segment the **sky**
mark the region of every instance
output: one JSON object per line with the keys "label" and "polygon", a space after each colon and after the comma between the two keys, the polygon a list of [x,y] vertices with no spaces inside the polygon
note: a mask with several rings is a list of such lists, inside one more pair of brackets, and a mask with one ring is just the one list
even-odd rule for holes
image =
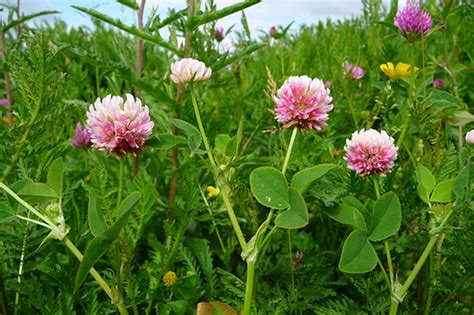
{"label": "sky", "polygon": [[[266,32],[271,26],[278,25],[285,26],[295,21],[292,28],[297,28],[303,24],[311,24],[328,19],[337,20],[349,19],[362,13],[362,0],[264,0],[263,1],[245,10],[249,25],[253,32],[261,30]],[[74,9],[70,5],[77,5],[97,10],[115,18],[120,18],[125,24],[136,24],[136,13],[113,0],[21,0],[21,13],[29,14],[43,10],[56,10],[62,13],[47,17],[48,20],[59,18],[66,21],[70,27],[76,27],[81,25],[92,27],[91,19],[85,14]],[[186,0],[146,0],[145,17],[151,11],[152,7],[157,7],[160,17],[166,17],[168,8],[182,9],[186,7]],[[240,13],[236,13],[219,21],[217,25],[227,28],[235,24],[240,29]],[[217,7],[222,8],[243,0],[215,0]],[[16,0],[0,0],[0,4],[16,5]],[[389,6],[390,0],[381,0],[382,4]],[[406,0],[399,0],[399,7],[403,6]],[[5,19],[5,11],[0,16]],[[201,0],[205,4],[206,0]]]}

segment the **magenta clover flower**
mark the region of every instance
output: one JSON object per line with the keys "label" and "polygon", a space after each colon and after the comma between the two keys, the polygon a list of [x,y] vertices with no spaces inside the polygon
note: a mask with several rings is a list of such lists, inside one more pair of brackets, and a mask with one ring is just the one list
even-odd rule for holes
{"label": "magenta clover flower", "polygon": [[122,154],[132,153],[134,155],[142,151],[145,140],[150,136],[154,124],[151,120],[149,114],[149,108],[141,103],[140,99],[136,98],[127,93],[125,103],[122,97],[109,95],[102,99],[98,98],[93,105],[90,105],[87,115],[87,128],[91,136],[92,147],[110,153],[115,153],[120,158]]}
{"label": "magenta clover flower", "polygon": [[358,66],[355,66],[349,63],[345,63],[344,65],[345,75],[349,75],[350,73],[350,78],[353,80],[358,80],[362,78],[365,74],[363,68]]}
{"label": "magenta clover flower", "polygon": [[273,97],[276,104],[276,118],[279,122],[284,124],[283,128],[288,128],[292,126],[296,126],[304,130],[314,129],[318,131],[327,126],[328,112],[333,109],[332,98],[330,95],[330,90],[325,88],[323,81],[319,79],[313,79],[307,76],[290,76],[284,83],[277,93],[278,95]]}
{"label": "magenta clover flower", "polygon": [[394,23],[398,28],[402,34],[408,41],[408,42],[412,42],[422,36],[426,35],[430,30],[432,25],[432,21],[431,16],[420,8],[419,4],[411,0],[409,0],[406,5],[397,15],[394,20]]}
{"label": "magenta clover flower", "polygon": [[73,147],[78,148],[85,148],[90,146],[91,144],[91,136],[88,130],[84,125],[84,128],[80,122],[78,122],[76,126],[76,131],[74,137],[70,139],[70,142]]}
{"label": "magenta clover flower", "polygon": [[224,38],[224,28],[222,27],[216,27],[215,32],[215,38],[217,42],[221,42]]}
{"label": "magenta clover flower", "polygon": [[344,159],[347,163],[349,168],[356,171],[360,176],[364,177],[373,174],[375,174],[383,176],[391,170],[397,157],[398,148],[394,144],[394,139],[388,135],[385,131],[380,132],[372,129],[366,130],[362,129],[361,131],[356,131],[352,134],[352,138],[346,140],[346,144],[344,148],[346,155]]}
{"label": "magenta clover flower", "polygon": [[445,80],[441,79],[436,79],[432,81],[432,84],[433,88],[440,89],[444,89],[445,85]]}

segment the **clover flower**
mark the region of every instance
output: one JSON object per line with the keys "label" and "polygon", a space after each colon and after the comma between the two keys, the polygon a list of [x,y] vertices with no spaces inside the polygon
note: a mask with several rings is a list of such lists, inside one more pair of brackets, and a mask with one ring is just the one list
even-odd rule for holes
{"label": "clover flower", "polygon": [[212,72],[212,69],[207,67],[204,63],[198,60],[190,58],[184,58],[178,61],[177,61],[171,65],[171,78],[176,84],[183,83],[192,83],[192,82],[208,80],[211,76]]}
{"label": "clover flower", "polygon": [[466,133],[465,138],[466,142],[469,144],[474,144],[474,129],[470,130],[470,131]]}
{"label": "clover flower", "polygon": [[154,125],[149,116],[149,107],[143,105],[139,99],[127,93],[125,102],[121,97],[109,95],[102,99],[98,98],[93,105],[90,105],[87,115],[87,128],[91,136],[92,147],[110,153],[116,153],[119,158],[123,154],[132,153],[135,155],[143,150],[144,143],[151,133],[152,129]]}
{"label": "clover flower", "polygon": [[432,84],[433,88],[440,89],[444,89],[445,85],[445,80],[441,79],[436,79],[432,81]]}
{"label": "clover flower", "polygon": [[372,129],[366,130],[362,129],[361,131],[356,131],[352,134],[352,138],[346,140],[346,144],[344,148],[346,155],[344,159],[347,163],[349,168],[355,170],[360,176],[364,177],[373,174],[384,175],[390,171],[394,165],[394,161],[397,157],[398,148],[394,144],[394,139],[388,135],[385,131],[379,132]]}
{"label": "clover flower", "polygon": [[78,122],[76,126],[76,131],[74,137],[70,139],[70,142],[73,147],[78,148],[85,148],[90,146],[91,144],[91,136],[88,130],[84,125],[84,128],[80,122]]}
{"label": "clover flower", "polygon": [[215,38],[217,42],[221,42],[224,38],[224,28],[222,27],[217,27],[214,32]]}
{"label": "clover flower", "polygon": [[0,106],[8,106],[9,104],[9,99],[7,98],[2,98],[4,99],[0,99]]}
{"label": "clover flower", "polygon": [[419,4],[412,1],[408,1],[406,5],[397,15],[394,20],[394,23],[408,42],[412,42],[422,36],[426,35],[429,31],[432,25],[432,21],[431,16],[420,8]]}
{"label": "clover flower", "polygon": [[345,63],[344,65],[345,75],[349,75],[350,74],[352,80],[358,80],[362,78],[365,75],[364,72],[363,68],[358,66],[355,66],[349,63]]}
{"label": "clover flower", "polygon": [[268,32],[270,36],[271,37],[275,37],[275,36],[278,32],[276,27],[274,26],[272,26],[269,30]]}
{"label": "clover flower", "polygon": [[332,85],[332,82],[330,80],[326,80],[328,81],[325,81],[324,86],[325,88],[330,89]]}
{"label": "clover flower", "polygon": [[333,109],[332,98],[330,95],[330,90],[325,88],[324,83],[319,79],[313,79],[307,76],[290,76],[278,91],[278,95],[273,97],[276,104],[276,119],[280,122],[284,124],[283,128],[288,128],[295,125],[302,129],[306,130],[311,129],[320,130],[327,125],[328,116],[328,112]]}
{"label": "clover flower", "polygon": [[410,65],[411,64],[402,63],[398,63],[395,68],[392,62],[387,62],[387,64],[382,64],[381,63],[380,68],[390,79],[394,80],[398,80],[399,77],[408,77],[413,73],[417,72],[419,69],[418,67]]}

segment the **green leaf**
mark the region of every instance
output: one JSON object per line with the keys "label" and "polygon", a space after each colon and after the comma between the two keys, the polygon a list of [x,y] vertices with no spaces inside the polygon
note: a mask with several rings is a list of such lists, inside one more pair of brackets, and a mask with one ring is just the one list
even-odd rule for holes
{"label": "green leaf", "polygon": [[16,215],[15,211],[6,203],[4,202],[0,202],[0,223],[4,223],[10,221],[14,219]]}
{"label": "green leaf", "polygon": [[374,213],[373,220],[370,231],[369,238],[372,241],[377,241],[382,240],[394,234],[399,230],[401,223],[401,208],[399,199],[395,193],[389,192],[381,197],[377,200],[374,206]]}
{"label": "green leaf", "polygon": [[460,206],[465,202],[463,201],[469,200],[469,194],[471,191],[470,187],[470,183],[474,182],[474,163],[470,163],[464,167],[458,175],[456,179],[455,183],[453,187],[453,192],[456,197],[456,205]]}
{"label": "green leaf", "polygon": [[151,144],[149,139],[146,143],[146,145],[157,149],[168,150],[179,145],[188,143],[187,142],[185,137],[179,136],[167,133],[157,134],[157,139],[156,143],[155,141],[151,142]]}
{"label": "green leaf", "polygon": [[447,203],[452,201],[453,199],[452,193],[453,191],[453,187],[456,181],[455,179],[451,179],[440,182],[437,186],[436,186],[430,198],[431,202]]}
{"label": "green leaf", "polygon": [[354,230],[347,238],[344,243],[339,263],[340,270],[347,273],[365,273],[374,269],[377,263],[377,256],[375,250],[368,240],[367,235],[365,232],[358,230]]}
{"label": "green leaf", "polygon": [[134,26],[129,26],[124,24],[118,19],[114,19],[110,17],[95,10],[79,6],[72,5],[72,7],[89,15],[106,23],[116,27],[123,31],[135,36],[144,40],[162,47],[174,53],[179,56],[183,54],[176,48],[171,45],[162,38],[158,36],[154,35],[142,30],[140,30]]}
{"label": "green leaf", "polygon": [[448,118],[448,124],[455,126],[464,126],[472,122],[474,122],[474,115],[466,111],[461,111],[453,114]]}
{"label": "green leaf", "polygon": [[78,270],[76,277],[75,287],[74,291],[77,290],[84,280],[87,274],[97,261],[103,256],[114,241],[118,239],[121,230],[128,220],[133,206],[134,206],[141,196],[139,192],[133,192],[123,200],[119,208],[120,217],[113,225],[91,241],[88,245],[81,263]]}
{"label": "green leaf", "polygon": [[118,0],[116,1],[123,5],[129,7],[131,9],[135,10],[139,10],[139,7],[137,3],[133,0]]}
{"label": "green leaf", "polygon": [[336,221],[340,223],[348,225],[355,229],[358,229],[363,231],[367,231],[367,226],[364,217],[360,211],[356,208],[346,204],[340,204],[339,206],[326,212],[328,216],[329,216]]}
{"label": "green leaf", "polygon": [[47,178],[47,183],[55,192],[58,196],[62,196],[63,185],[64,163],[62,157],[55,159],[51,164],[48,171]]}
{"label": "green leaf", "polygon": [[424,166],[420,164],[418,164],[415,171],[418,183],[425,187],[429,194],[432,191],[436,184],[436,180],[435,178],[429,169]]}
{"label": "green leaf", "polygon": [[35,202],[44,202],[52,200],[59,199],[59,195],[48,185],[43,183],[39,183],[29,182],[17,193],[21,196],[25,197],[28,201]]}
{"label": "green leaf", "polygon": [[198,129],[192,125],[185,121],[178,119],[172,119],[172,123],[178,128],[184,131],[188,138],[188,145],[191,150],[192,151],[201,154],[205,153],[206,152],[198,148],[200,147],[202,141],[200,133]]}
{"label": "green leaf", "polygon": [[415,171],[416,176],[418,184],[417,187],[417,191],[418,195],[425,203],[429,204],[429,197],[432,191],[436,184],[435,178],[429,169],[422,165],[418,164]]}
{"label": "green leaf", "polygon": [[442,110],[445,109],[462,107],[462,104],[456,97],[449,93],[445,91],[433,89],[432,91],[431,98],[431,104],[434,108]]}
{"label": "green leaf", "polygon": [[216,21],[222,18],[232,14],[243,10],[262,1],[260,0],[246,0],[226,7],[220,10],[210,11],[203,14],[196,15],[188,20],[187,27],[192,30],[195,29],[201,25],[214,21]]}
{"label": "green leaf", "polygon": [[301,228],[307,225],[309,221],[309,217],[307,208],[303,197],[299,191],[295,189],[290,187],[288,190],[289,201],[290,205],[289,209],[281,213],[276,217],[275,221],[275,225],[281,228],[290,229],[296,229]]}
{"label": "green leaf", "polygon": [[11,22],[3,27],[2,32],[5,33],[10,29],[16,27],[16,26],[34,18],[42,16],[52,14],[56,14],[61,12],[58,11],[42,11],[30,15],[22,16],[18,19]]}
{"label": "green leaf", "polygon": [[215,148],[221,152],[224,153],[227,145],[231,139],[231,137],[227,134],[218,134],[215,139]]}
{"label": "green leaf", "polygon": [[102,213],[97,207],[97,200],[95,192],[91,189],[89,192],[88,215],[88,220],[89,226],[91,231],[94,236],[98,236],[104,232],[108,227],[106,223]]}
{"label": "green leaf", "polygon": [[316,166],[304,169],[296,173],[293,177],[291,187],[296,189],[302,193],[304,193],[311,184],[311,183],[325,175],[329,171],[337,167],[337,165],[331,164],[321,164]]}
{"label": "green leaf", "polygon": [[252,171],[250,175],[250,184],[252,192],[258,202],[270,208],[281,209],[289,208],[288,185],[286,179],[280,171],[271,167],[261,167]]}

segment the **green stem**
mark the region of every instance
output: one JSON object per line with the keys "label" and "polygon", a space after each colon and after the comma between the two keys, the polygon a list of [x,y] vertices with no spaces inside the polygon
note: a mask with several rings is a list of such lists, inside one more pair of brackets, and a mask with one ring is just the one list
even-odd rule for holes
{"label": "green stem", "polygon": [[378,175],[375,175],[371,176],[372,181],[374,186],[374,188],[376,195],[376,197],[377,201],[380,197],[380,191],[378,179]]}
{"label": "green stem", "polygon": [[[194,111],[200,133],[209,159],[215,173],[217,170],[217,164],[213,156],[212,151],[210,146],[203,126],[195,93],[194,92],[193,86],[191,84],[191,94]],[[217,172],[215,175],[217,176]]]}
{"label": "green stem", "polygon": [[388,288],[390,292],[392,292],[392,288],[391,283],[383,265],[379,257],[377,255],[377,262],[381,270],[383,275]]}
{"label": "green stem", "polygon": [[241,229],[234,211],[232,207],[228,193],[230,189],[227,184],[223,181],[219,180],[218,173],[219,175],[219,170],[212,153],[202,122],[197,101],[192,85],[191,86],[191,94],[193,106],[197,123],[208,157],[211,164],[213,173],[217,182],[217,185],[220,191],[220,195],[225,205],[232,225],[235,233],[237,237],[242,250],[244,251],[247,247],[247,242],[246,244],[245,238]]}
{"label": "green stem", "polygon": [[251,310],[251,306],[253,294],[254,285],[255,271],[255,262],[251,263],[247,263],[247,274],[246,287],[244,305],[244,309],[243,311],[244,315],[250,315]]}
{"label": "green stem", "polygon": [[[122,201],[123,190],[124,176],[124,171],[125,165],[124,160],[124,156],[122,156],[119,161],[120,162],[119,169],[119,182],[117,199],[117,203],[116,205],[117,209],[119,208]],[[119,213],[116,213],[117,217],[118,217]]]}
{"label": "green stem", "polygon": [[392,261],[390,250],[390,247],[387,239],[384,242],[386,255],[389,269],[390,279],[390,280],[393,285],[394,281],[394,275]]}
{"label": "green stem", "polygon": [[282,169],[282,174],[284,175],[286,172],[289,161],[294,144],[296,137],[298,129],[296,126],[293,130],[288,148],[285,158],[284,163]]}
{"label": "green stem", "polygon": [[359,130],[359,126],[355,111],[352,100],[352,96],[351,95],[348,99],[348,102],[349,106],[352,116],[356,130]]}
{"label": "green stem", "polygon": [[[403,299],[405,295],[408,291],[411,285],[415,279],[426,261],[435,245],[442,233],[438,233],[432,236],[431,236],[430,240],[416,264],[412,271],[410,273],[407,279],[401,288],[399,292],[395,292],[400,299]],[[449,213],[445,217],[440,225],[435,229],[440,230],[446,225],[449,218],[453,212],[452,208]],[[392,304],[390,312],[390,315],[396,314],[398,307],[399,303],[395,303],[394,302],[395,306]]]}
{"label": "green stem", "polygon": [[389,315],[395,315],[397,314],[398,306],[400,304],[396,303],[392,303],[390,309]]}

